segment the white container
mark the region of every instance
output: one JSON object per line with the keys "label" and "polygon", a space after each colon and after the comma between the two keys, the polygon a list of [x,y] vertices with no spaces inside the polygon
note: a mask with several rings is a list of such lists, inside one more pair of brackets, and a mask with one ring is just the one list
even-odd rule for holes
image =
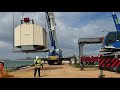
{"label": "white container", "polygon": [[18,48],[21,48],[21,46],[37,46],[37,48],[40,47],[44,47],[41,49],[46,49],[47,47],[47,33],[45,29],[40,26],[39,26],[35,24],[26,23],[22,24],[16,27],[14,33],[14,46]]}

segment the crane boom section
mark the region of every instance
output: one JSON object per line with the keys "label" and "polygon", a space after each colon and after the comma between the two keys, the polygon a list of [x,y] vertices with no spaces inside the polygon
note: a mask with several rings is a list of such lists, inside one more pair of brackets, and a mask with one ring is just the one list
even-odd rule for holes
{"label": "crane boom section", "polygon": [[113,18],[117,31],[120,32],[120,25],[116,14],[113,12],[113,16],[112,14]]}
{"label": "crane boom section", "polygon": [[45,12],[46,16],[47,23],[49,31],[50,40],[51,42],[51,46],[55,47],[53,48],[56,49],[55,35],[54,31],[55,31],[54,18],[53,13],[51,12]]}

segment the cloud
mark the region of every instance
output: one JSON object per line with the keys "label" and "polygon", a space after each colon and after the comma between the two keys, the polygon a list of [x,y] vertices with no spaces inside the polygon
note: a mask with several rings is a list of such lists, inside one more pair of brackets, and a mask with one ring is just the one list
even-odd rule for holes
{"label": "cloud", "polygon": [[12,44],[2,41],[0,41],[0,48],[6,48],[10,49],[12,45]]}

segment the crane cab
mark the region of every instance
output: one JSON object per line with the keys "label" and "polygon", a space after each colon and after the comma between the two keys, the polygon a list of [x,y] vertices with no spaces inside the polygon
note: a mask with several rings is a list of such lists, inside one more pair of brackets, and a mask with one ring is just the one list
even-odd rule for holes
{"label": "crane cab", "polygon": [[62,64],[62,58],[63,58],[62,54],[62,50],[60,49],[56,49],[54,50],[50,52],[49,51],[48,58],[48,64],[51,65],[55,63],[56,61],[59,65]]}
{"label": "crane cab", "polygon": [[103,50],[108,51],[110,50],[111,51],[115,51],[120,50],[120,32],[119,32],[113,31],[115,32],[109,32],[104,39],[103,45],[101,49],[105,49]]}

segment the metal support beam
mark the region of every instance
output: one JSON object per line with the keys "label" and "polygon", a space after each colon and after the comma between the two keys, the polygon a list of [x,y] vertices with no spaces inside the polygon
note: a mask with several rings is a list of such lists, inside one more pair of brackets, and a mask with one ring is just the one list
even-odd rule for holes
{"label": "metal support beam", "polygon": [[[81,58],[83,55],[83,47],[85,44],[84,43],[80,43],[79,46],[79,58]],[[82,63],[80,59],[80,61],[81,70],[83,70],[83,61]]]}
{"label": "metal support beam", "polygon": [[[79,60],[83,55],[83,46],[86,44],[93,44],[102,43],[101,37],[99,38],[79,38],[78,42],[79,48]],[[80,59],[79,61],[81,68],[82,71],[83,69],[83,61],[82,63]]]}

